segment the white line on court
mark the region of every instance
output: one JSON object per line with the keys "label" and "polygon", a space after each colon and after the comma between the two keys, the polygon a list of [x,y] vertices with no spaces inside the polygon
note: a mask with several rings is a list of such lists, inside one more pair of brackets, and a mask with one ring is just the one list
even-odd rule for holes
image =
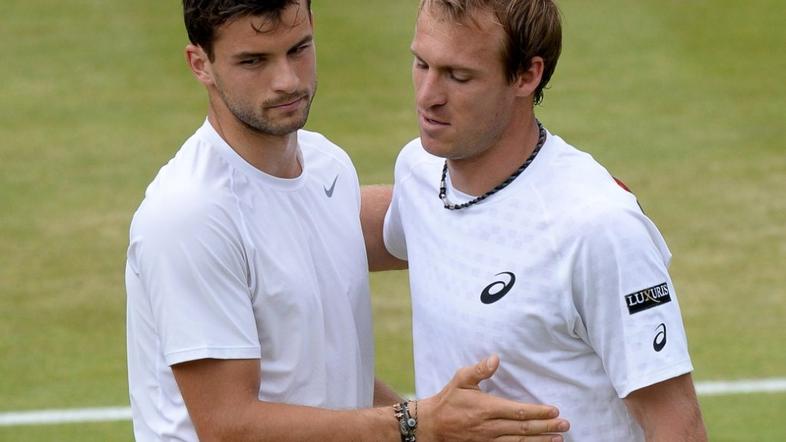
{"label": "white line on court", "polygon": [[93,408],[58,410],[45,410],[22,412],[18,412],[0,413],[0,426],[54,424],[73,423],[96,422],[131,420],[131,411],[130,407],[110,407],[108,408]]}
{"label": "white line on court", "polygon": [[729,381],[715,381],[697,382],[696,387],[697,393],[702,396],[711,396],[735,394],[760,393],[774,393],[786,391],[786,378],[772,378],[768,379],[756,379]]}
{"label": "white line on court", "polygon": [[[107,408],[94,408],[59,410],[48,410],[0,413],[0,427],[8,426],[77,423],[119,421],[127,421],[131,419],[131,409],[127,407],[109,407]],[[786,378],[772,378],[768,379],[755,379],[745,380],[696,382],[697,393],[701,396],[712,396],[738,394],[786,392]]]}

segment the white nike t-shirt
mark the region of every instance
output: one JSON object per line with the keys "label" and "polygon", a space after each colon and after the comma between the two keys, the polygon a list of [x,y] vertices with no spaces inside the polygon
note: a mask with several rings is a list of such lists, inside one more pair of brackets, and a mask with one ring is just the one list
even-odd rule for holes
{"label": "white nike t-shirt", "polygon": [[136,440],[198,440],[170,368],[173,364],[207,358],[224,359],[260,359],[262,378],[259,394],[261,400],[341,409],[371,406],[373,395],[373,339],[365,249],[359,221],[360,196],[357,175],[347,155],[321,135],[306,131],[297,132],[303,171],[296,179],[281,179],[267,175],[247,163],[206,122],[156,176],[132,222],[126,271],[129,384]]}
{"label": "white nike t-shirt", "polygon": [[[502,365],[493,378],[480,384],[485,391],[526,402],[558,405],[562,416],[571,422],[568,441],[643,441],[642,431],[621,400],[634,390],[692,371],[679,307],[667,268],[671,255],[656,227],[641,211],[634,196],[617,185],[605,169],[588,156],[549,133],[545,145],[528,169],[507,187],[478,204],[456,211],[446,210],[437,194],[444,160],[426,153],[417,139],[403,149],[396,163],[394,196],[385,221],[385,243],[392,255],[409,260],[417,395],[422,398],[437,393],[458,368],[497,353]],[[458,204],[473,198],[456,191],[448,181],[448,198]]]}

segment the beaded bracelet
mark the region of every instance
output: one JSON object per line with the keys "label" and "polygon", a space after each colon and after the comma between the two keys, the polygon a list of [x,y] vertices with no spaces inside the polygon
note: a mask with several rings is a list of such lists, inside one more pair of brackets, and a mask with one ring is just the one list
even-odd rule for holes
{"label": "beaded bracelet", "polygon": [[417,425],[417,401],[413,401],[415,413],[414,417],[410,414],[409,407],[409,403],[405,401],[394,405],[394,414],[399,422],[399,428],[402,442],[416,442],[416,438],[415,434]]}

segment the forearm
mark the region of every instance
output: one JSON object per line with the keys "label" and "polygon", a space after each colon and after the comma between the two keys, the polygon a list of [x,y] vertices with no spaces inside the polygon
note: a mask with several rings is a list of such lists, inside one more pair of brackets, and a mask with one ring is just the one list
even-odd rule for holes
{"label": "forearm", "polygon": [[[190,416],[201,441],[299,441],[303,440],[369,442],[401,441],[399,421],[392,406],[368,409],[342,411],[259,401],[260,369],[258,360],[226,360],[204,359],[173,365],[172,369]],[[471,367],[462,367],[440,393],[414,403],[412,417],[416,418],[418,440],[425,442],[440,440],[485,441],[502,435],[521,436],[568,431],[567,423],[557,418],[558,410],[548,406],[522,404],[480,393],[478,383],[490,377],[500,364],[498,358],[490,358]],[[397,395],[390,390],[383,392],[376,388],[380,400],[396,402]],[[384,384],[376,383],[377,388]]]}
{"label": "forearm", "polygon": [[392,406],[382,408],[344,411],[260,401],[258,397],[260,386],[260,365],[258,360],[226,360],[204,359],[173,365],[172,369],[192,421],[201,441],[301,441],[305,440],[334,441],[400,441],[398,425]]}
{"label": "forearm", "polygon": [[374,395],[374,406],[387,406],[400,402],[404,399],[391,388],[383,382],[375,378]]}
{"label": "forearm", "polygon": [[257,401],[235,410],[232,416],[217,417],[213,422],[203,422],[203,426],[197,428],[200,440],[208,442],[219,441],[274,441],[278,442],[316,440],[328,442],[339,441],[366,442],[385,441],[398,442],[400,438],[397,422],[392,407],[386,407],[341,411],[268,402]]}
{"label": "forearm", "polygon": [[697,408],[689,406],[685,408],[676,410],[672,413],[659,419],[652,419],[644,425],[645,436],[646,442],[671,442],[675,441],[688,442],[707,442],[707,436],[701,415]]}

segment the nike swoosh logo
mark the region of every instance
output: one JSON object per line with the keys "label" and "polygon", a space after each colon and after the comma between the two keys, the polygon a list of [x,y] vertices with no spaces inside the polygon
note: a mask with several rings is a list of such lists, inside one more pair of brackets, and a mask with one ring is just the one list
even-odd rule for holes
{"label": "nike swoosh logo", "polygon": [[325,193],[328,198],[332,198],[336,183],[339,176],[337,175],[334,179],[330,187],[329,188],[323,187],[323,189]]}

